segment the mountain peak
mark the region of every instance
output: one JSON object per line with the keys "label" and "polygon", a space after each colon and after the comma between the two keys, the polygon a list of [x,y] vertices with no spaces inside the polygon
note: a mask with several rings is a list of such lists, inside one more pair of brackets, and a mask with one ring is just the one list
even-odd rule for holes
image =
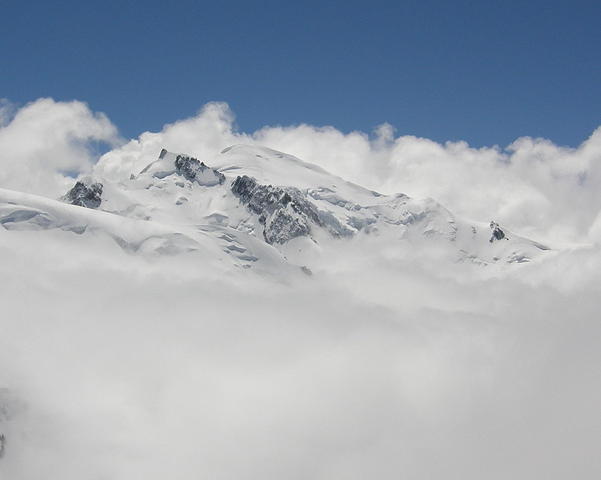
{"label": "mountain peak", "polygon": [[97,214],[63,210],[57,205],[27,197],[18,209],[6,205],[11,195],[5,193],[5,206],[0,212],[0,222],[7,228],[60,228],[68,231],[105,233],[127,251],[164,253],[203,252],[218,261],[230,260],[235,266],[257,269],[294,264],[316,271],[329,255],[360,241],[365,248],[380,248],[384,245],[395,248],[420,250],[427,245],[442,245],[451,255],[448,259],[481,264],[526,262],[537,257],[546,247],[513,234],[507,236],[507,230],[493,221],[489,227],[458,218],[432,199],[415,199],[403,194],[383,195],[346,181],[296,157],[261,146],[233,145],[211,158],[199,159],[185,153],[174,153],[162,148],[157,159],[128,180],[118,182],[80,178],[62,199],[67,203],[99,210]]}

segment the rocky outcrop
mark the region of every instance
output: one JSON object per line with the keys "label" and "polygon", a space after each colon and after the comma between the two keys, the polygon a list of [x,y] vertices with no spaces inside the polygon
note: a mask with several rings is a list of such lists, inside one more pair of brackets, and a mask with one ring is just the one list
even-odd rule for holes
{"label": "rocky outcrop", "polygon": [[81,181],[77,181],[73,188],[67,192],[67,193],[62,199],[73,205],[96,209],[100,206],[102,199],[103,185],[100,183],[90,181],[82,180]]}
{"label": "rocky outcrop", "polygon": [[501,240],[505,238],[506,238],[506,236],[504,232],[496,222],[492,221],[491,220],[490,227],[492,231],[492,235],[489,241],[492,243],[496,240]]}
{"label": "rocky outcrop", "polygon": [[176,156],[175,162],[176,172],[191,182],[196,182],[204,186],[211,186],[223,184],[225,180],[225,176],[217,170],[209,167],[202,162],[192,157],[180,154]]}
{"label": "rocky outcrop", "polygon": [[236,178],[232,185],[232,191],[249,210],[259,216],[259,222],[264,225],[263,235],[266,242],[272,244],[276,243],[282,244],[296,237],[309,235],[311,231],[310,222],[322,226],[316,207],[310,202],[302,198],[301,192],[293,188],[285,188],[258,184],[254,178],[244,175]]}
{"label": "rocky outcrop", "polygon": [[332,215],[327,212],[319,211],[301,190],[293,187],[283,187],[259,184],[254,178],[244,175],[236,178],[231,187],[232,191],[249,210],[257,215],[260,223],[264,225],[263,235],[266,242],[272,244],[282,244],[296,237],[311,235],[312,226],[322,227],[335,237],[352,235],[352,231],[343,225]]}
{"label": "rocky outcrop", "polygon": [[258,184],[255,179],[247,176],[238,176],[232,185],[232,191],[249,210],[259,216],[259,220],[265,227],[263,233],[265,240],[271,244],[277,243],[282,244],[293,238],[309,235],[311,231],[311,222],[321,226],[318,212],[313,204],[302,198],[301,192],[293,188],[285,188]]}

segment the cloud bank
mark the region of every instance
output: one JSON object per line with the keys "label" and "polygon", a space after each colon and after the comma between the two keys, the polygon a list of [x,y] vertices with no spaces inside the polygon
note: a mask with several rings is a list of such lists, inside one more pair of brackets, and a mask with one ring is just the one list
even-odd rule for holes
{"label": "cloud bank", "polygon": [[[42,477],[60,480],[149,478],[297,479],[430,478],[464,479],[549,478],[595,478],[601,471],[597,443],[601,424],[597,411],[601,397],[598,307],[600,251],[566,254],[555,263],[518,271],[508,277],[483,280],[459,266],[437,262],[436,267],[411,255],[391,263],[369,249],[341,252],[345,269],[333,268],[319,276],[283,282],[246,273],[215,278],[194,255],[150,259],[125,253],[108,238],[78,236],[68,232],[0,232],[0,275],[11,280],[3,287],[0,347],[0,382],[26,403],[5,428],[9,444],[0,465],[1,478],[32,480]],[[562,267],[562,278],[552,274]]]}

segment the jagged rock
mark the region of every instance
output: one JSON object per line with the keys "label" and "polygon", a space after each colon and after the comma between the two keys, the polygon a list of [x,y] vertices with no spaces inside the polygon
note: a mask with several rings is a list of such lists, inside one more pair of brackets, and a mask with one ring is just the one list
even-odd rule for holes
{"label": "jagged rock", "polygon": [[99,207],[102,201],[101,197],[103,190],[103,185],[100,183],[88,181],[77,181],[75,185],[63,198],[66,201],[74,205],[95,209]]}
{"label": "jagged rock", "polygon": [[[195,181],[201,185],[208,186],[223,184],[225,180],[225,176],[218,171],[207,166],[195,158],[184,155],[177,155],[175,162],[176,171],[185,178],[190,181]],[[161,154],[160,158],[164,157],[163,150]]]}
{"label": "jagged rock", "polygon": [[244,175],[236,178],[231,187],[232,191],[249,210],[259,216],[259,220],[265,227],[263,233],[264,239],[271,244],[283,244],[295,237],[311,235],[311,223],[325,229],[334,237],[349,236],[353,234],[352,230],[342,224],[329,212],[320,211],[312,202],[307,199],[307,194],[294,187],[282,187],[259,184],[254,178]]}
{"label": "jagged rock", "polygon": [[268,217],[265,222],[264,238],[268,243],[273,244],[275,243],[282,244],[293,238],[310,235],[311,231],[309,224],[304,217],[287,206],[276,210],[271,217]]}
{"label": "jagged rock", "polygon": [[494,242],[496,240],[501,240],[505,238],[506,238],[506,236],[502,229],[499,227],[498,223],[492,221],[491,220],[490,227],[492,231],[492,235],[490,239],[490,243]]}
{"label": "jagged rock", "polygon": [[306,200],[298,189],[278,187],[258,184],[254,178],[246,176],[238,176],[232,184],[232,191],[249,210],[259,216],[259,221],[265,226],[263,234],[266,241],[271,244],[277,243],[282,244],[293,238],[311,234],[310,221],[319,226],[323,226],[318,210],[312,203]]}

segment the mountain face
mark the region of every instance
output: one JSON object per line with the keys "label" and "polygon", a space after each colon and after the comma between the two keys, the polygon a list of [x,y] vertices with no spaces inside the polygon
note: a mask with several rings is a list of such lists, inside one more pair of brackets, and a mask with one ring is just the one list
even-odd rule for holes
{"label": "mountain face", "polygon": [[486,265],[530,262],[548,249],[542,245],[518,236],[495,223],[474,223],[459,219],[433,199],[413,199],[403,194],[383,195],[348,182],[298,158],[263,147],[238,145],[227,148],[206,163],[186,154],[175,154],[163,149],[155,160],[123,182],[109,182],[101,178],[79,179],[60,201],[0,189],[0,224],[7,230],[45,230],[60,229],[80,234],[107,235],[126,251],[147,254],[177,254],[194,251],[210,262],[216,261],[236,267],[275,270],[303,267],[305,272],[317,269],[327,261],[329,255],[361,239],[361,248],[378,249],[384,246],[402,246],[407,252],[428,245],[443,246],[451,252],[451,260]]}
{"label": "mountain face", "polygon": [[63,198],[63,200],[73,205],[75,205],[90,208],[98,208],[101,203],[101,199],[103,188],[103,184],[93,182],[88,179],[86,180],[77,181],[73,188],[69,190]]}

